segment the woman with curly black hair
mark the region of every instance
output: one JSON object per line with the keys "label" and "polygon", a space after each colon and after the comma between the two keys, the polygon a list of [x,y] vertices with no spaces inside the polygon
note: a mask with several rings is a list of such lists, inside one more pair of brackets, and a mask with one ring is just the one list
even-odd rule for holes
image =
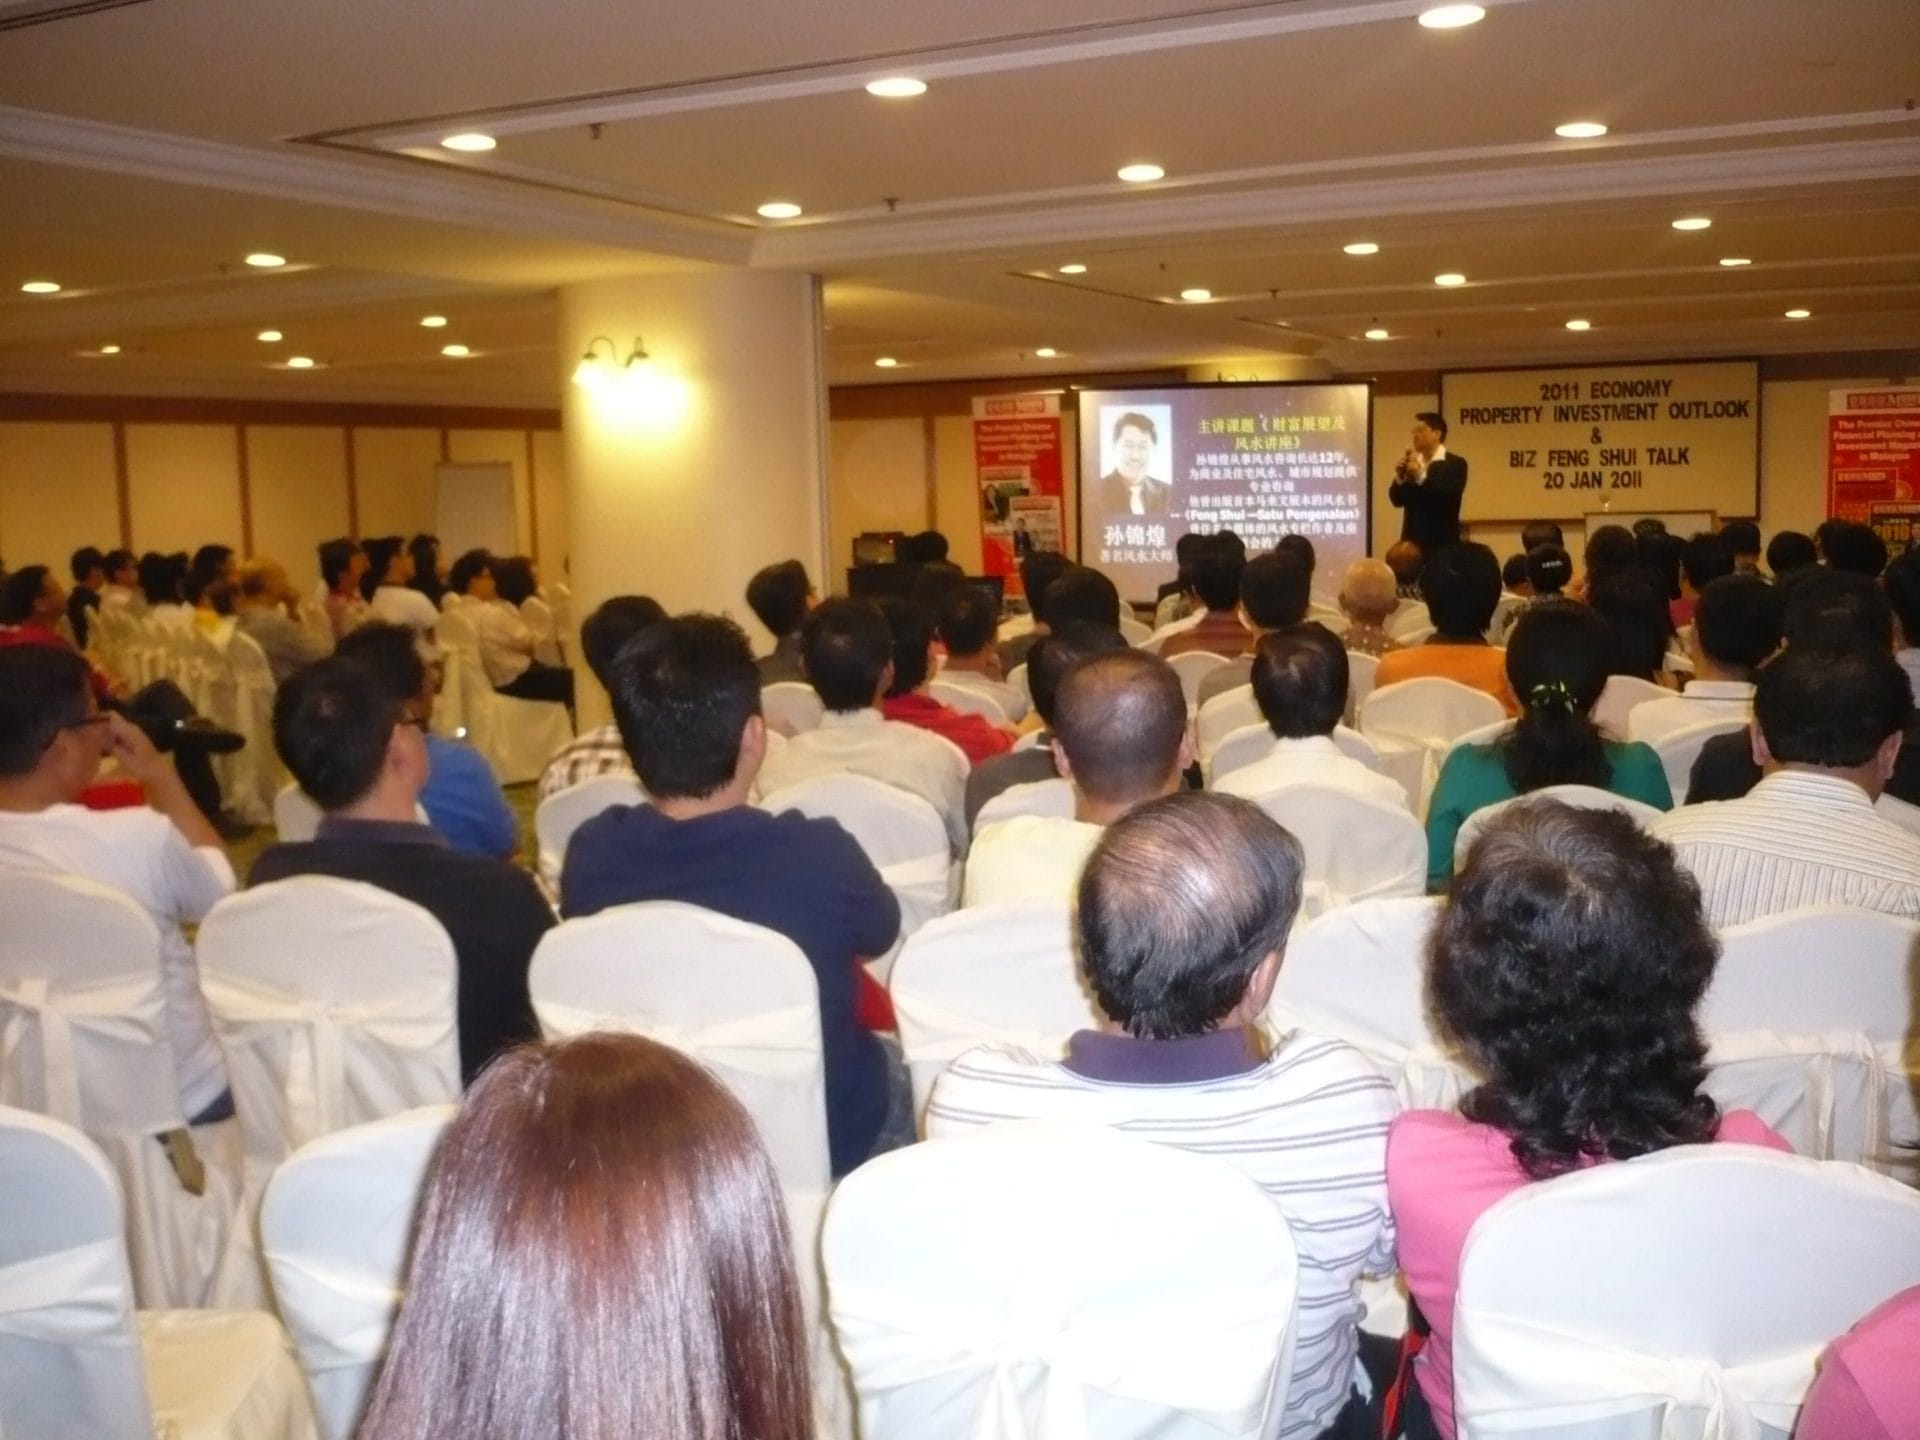
{"label": "woman with curly black hair", "polygon": [[1508,808],[1471,847],[1431,943],[1427,998],[1439,1024],[1483,1081],[1461,1101],[1460,1114],[1410,1110],[1390,1131],[1387,1176],[1403,1274],[1432,1334],[1413,1367],[1418,1386],[1408,1386],[1406,1435],[1453,1437],[1450,1333],[1462,1251],[1474,1221],[1506,1193],[1592,1164],[1629,1159],[1684,1144],[1735,1141],[1788,1149],[1786,1142],[1749,1111],[1722,1115],[1703,1090],[1707,1045],[1693,1017],[1718,958],[1718,944],[1702,913],[1698,886],[1664,846],[1619,812],[1582,809],[1544,798]]}

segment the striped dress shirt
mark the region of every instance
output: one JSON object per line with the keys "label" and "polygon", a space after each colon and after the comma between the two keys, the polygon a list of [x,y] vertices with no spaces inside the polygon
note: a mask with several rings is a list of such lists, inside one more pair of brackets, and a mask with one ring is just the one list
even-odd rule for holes
{"label": "striped dress shirt", "polygon": [[1386,1135],[1399,1107],[1389,1082],[1356,1051],[1341,1042],[1296,1034],[1261,1059],[1249,1031],[1223,1030],[1185,1039],[1156,1041],[1092,1031],[1075,1034],[1063,1063],[1045,1060],[1012,1045],[986,1045],[970,1050],[938,1077],[925,1120],[930,1140],[985,1124],[1035,1118],[1102,1124],[1145,1139],[1228,1160],[1259,1185],[1289,1221],[1300,1262],[1299,1334],[1282,1438],[1306,1440],[1327,1426],[1346,1401],[1356,1376],[1359,1277],[1394,1271],[1394,1236],[1385,1182]]}
{"label": "striped dress shirt", "polygon": [[1685,806],[1651,826],[1653,834],[1673,846],[1679,859],[1699,880],[1708,921],[1717,928],[1814,904],[1838,904],[1920,919],[1920,840],[1874,813],[1872,798],[1849,780],[1805,769],[1783,769],[1765,777],[1742,799]]}

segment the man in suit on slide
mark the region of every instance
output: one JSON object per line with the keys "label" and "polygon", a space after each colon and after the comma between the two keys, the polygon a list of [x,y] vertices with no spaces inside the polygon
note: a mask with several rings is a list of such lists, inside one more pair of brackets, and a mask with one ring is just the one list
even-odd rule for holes
{"label": "man in suit on slide", "polygon": [[1171,487],[1169,482],[1152,477],[1147,473],[1157,446],[1157,428],[1148,416],[1130,410],[1119,417],[1113,427],[1114,470],[1102,477],[1100,490],[1102,510],[1105,514],[1162,515],[1167,514]]}
{"label": "man in suit on slide", "polygon": [[1424,557],[1459,540],[1459,513],[1468,475],[1466,458],[1448,453],[1444,443],[1448,429],[1446,419],[1436,412],[1417,413],[1412,433],[1413,444],[1397,465],[1389,493],[1391,503],[1404,511],[1402,539],[1417,545]]}

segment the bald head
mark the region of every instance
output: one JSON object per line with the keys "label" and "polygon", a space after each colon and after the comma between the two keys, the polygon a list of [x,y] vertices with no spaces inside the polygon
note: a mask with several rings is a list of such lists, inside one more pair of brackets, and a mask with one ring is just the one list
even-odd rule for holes
{"label": "bald head", "polygon": [[1403,540],[1390,547],[1385,556],[1385,562],[1400,584],[1407,584],[1417,579],[1423,566],[1424,557],[1418,545],[1410,541]]}
{"label": "bald head", "polygon": [[1166,660],[1144,651],[1130,649],[1095,655],[1074,666],[1062,680],[1054,703],[1053,732],[1073,781],[1084,798],[1101,807],[1127,807],[1169,792],[1179,784],[1187,722],[1185,698],[1178,676]]}
{"label": "bald head", "polygon": [[244,562],[237,571],[236,582],[239,596],[248,601],[270,604],[291,596],[292,587],[284,568],[277,561],[263,557],[253,557]]}
{"label": "bald head", "polygon": [[1395,608],[1398,599],[1395,572],[1385,562],[1369,558],[1355,560],[1348,568],[1342,582],[1339,598],[1342,609],[1351,618],[1365,623],[1378,624]]}

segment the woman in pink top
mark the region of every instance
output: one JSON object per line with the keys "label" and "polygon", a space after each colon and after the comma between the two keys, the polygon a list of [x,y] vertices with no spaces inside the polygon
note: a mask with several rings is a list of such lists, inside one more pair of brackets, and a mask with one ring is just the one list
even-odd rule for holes
{"label": "woman in pink top", "polygon": [[1920,1286],[1900,1293],[1881,1305],[1828,1348],[1801,1412],[1793,1440],[1916,1440],[1920,1435]]}
{"label": "woman in pink top", "polygon": [[1473,1222],[1498,1200],[1528,1184],[1601,1162],[1626,1159],[1680,1145],[1722,1140],[1790,1147],[1750,1112],[1722,1115],[1704,1092],[1706,1044],[1692,1018],[1717,962],[1718,944],[1702,916],[1698,887],[1663,846],[1625,815],[1534,799],[1511,807],[1487,827],[1469,853],[1433,940],[1428,976],[1429,1001],[1438,1021],[1485,1080],[1462,1099],[1459,1114],[1410,1110],[1390,1130],[1386,1176],[1402,1271],[1431,1333],[1404,1394],[1403,1423],[1410,1440],[1454,1436],[1450,1335],[1462,1252]]}

